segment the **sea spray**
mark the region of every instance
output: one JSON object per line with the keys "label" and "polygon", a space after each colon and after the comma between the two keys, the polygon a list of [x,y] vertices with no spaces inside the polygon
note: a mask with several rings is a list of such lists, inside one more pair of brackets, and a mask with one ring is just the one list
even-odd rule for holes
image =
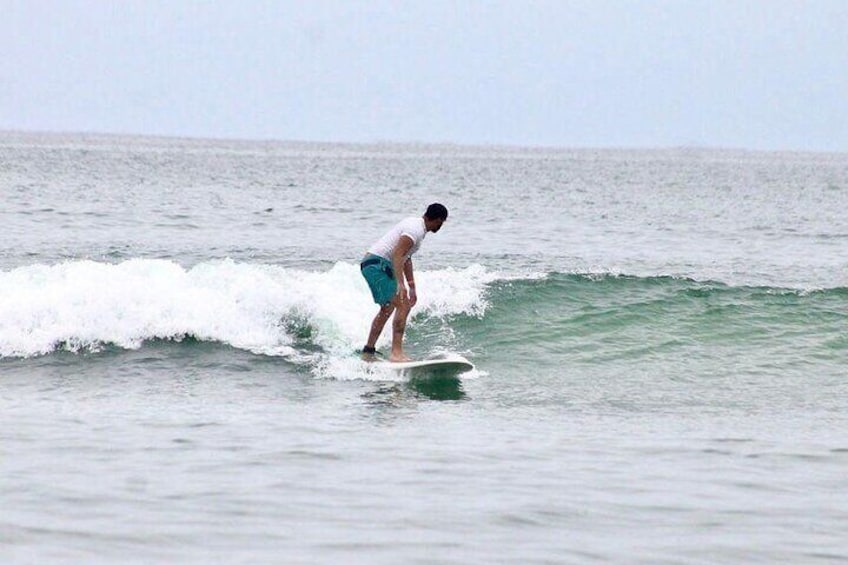
{"label": "sea spray", "polygon": [[[240,263],[230,260],[203,262],[188,269],[168,260],[134,259],[115,264],[76,260],[52,265],[31,265],[0,273],[0,354],[4,357],[24,357],[48,354],[56,350],[93,351],[107,344],[130,349],[141,347],[147,340],[179,340],[189,337],[202,341],[213,341],[260,354],[284,356],[297,355],[296,341],[308,341],[312,346],[332,355],[347,355],[365,336],[376,308],[356,265],[339,262],[327,271],[307,271],[265,264]],[[485,309],[484,287],[497,276],[476,265],[463,269],[417,272],[420,299],[415,313],[440,316],[462,313],[479,316]]]}

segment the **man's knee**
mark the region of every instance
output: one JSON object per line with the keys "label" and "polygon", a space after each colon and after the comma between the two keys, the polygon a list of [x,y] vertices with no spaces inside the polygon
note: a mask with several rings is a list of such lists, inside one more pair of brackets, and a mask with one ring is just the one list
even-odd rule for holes
{"label": "man's knee", "polygon": [[410,313],[410,308],[408,302],[402,301],[397,306],[395,309],[396,313],[396,318],[401,317],[405,317]]}

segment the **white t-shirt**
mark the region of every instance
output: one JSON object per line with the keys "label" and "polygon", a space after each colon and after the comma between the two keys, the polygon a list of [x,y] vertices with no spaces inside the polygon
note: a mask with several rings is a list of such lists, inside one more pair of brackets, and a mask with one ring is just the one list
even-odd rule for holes
{"label": "white t-shirt", "polygon": [[391,261],[393,256],[394,251],[400,240],[401,236],[405,235],[412,239],[413,245],[404,259],[408,259],[418,250],[427,232],[423,217],[411,217],[403,220],[396,225],[380,239],[368,249],[368,253],[380,256]]}

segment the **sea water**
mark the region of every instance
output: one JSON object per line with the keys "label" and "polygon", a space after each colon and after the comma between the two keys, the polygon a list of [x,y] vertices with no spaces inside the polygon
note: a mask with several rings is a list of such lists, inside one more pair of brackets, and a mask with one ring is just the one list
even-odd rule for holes
{"label": "sea water", "polygon": [[[0,561],[7,562],[553,563],[612,562],[828,562],[848,558],[848,155],[689,149],[631,151],[407,145],[355,145],[2,133],[0,145]],[[416,358],[447,351],[463,354],[477,366],[470,374],[409,376],[371,369],[356,358],[376,309],[357,267],[365,248],[402,217],[420,215],[433,200],[446,204],[451,215],[440,233],[429,233],[414,261],[419,298],[407,331],[407,351]]]}

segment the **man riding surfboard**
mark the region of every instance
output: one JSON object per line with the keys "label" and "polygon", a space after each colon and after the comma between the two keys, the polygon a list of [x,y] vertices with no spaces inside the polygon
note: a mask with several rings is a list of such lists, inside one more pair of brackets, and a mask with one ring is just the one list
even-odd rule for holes
{"label": "man riding surfboard", "polygon": [[412,217],[402,220],[369,248],[361,263],[361,271],[368,284],[375,302],[381,307],[373,320],[367,342],[362,353],[365,360],[373,360],[376,353],[376,342],[389,318],[394,313],[392,328],[392,343],[389,361],[398,362],[409,361],[403,350],[403,340],[407,319],[412,308],[417,301],[412,256],[419,248],[428,232],[438,232],[449,215],[446,207],[439,203],[432,203],[427,209],[422,217]]}

